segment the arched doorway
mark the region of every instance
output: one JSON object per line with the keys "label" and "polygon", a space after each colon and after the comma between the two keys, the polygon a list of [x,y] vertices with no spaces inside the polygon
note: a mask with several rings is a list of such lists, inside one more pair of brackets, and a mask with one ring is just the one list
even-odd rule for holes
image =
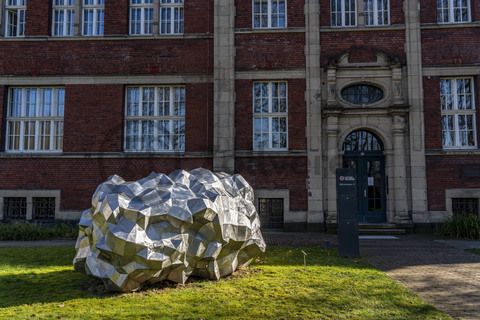
{"label": "arched doorway", "polygon": [[346,168],[352,168],[356,169],[357,176],[358,196],[358,211],[360,223],[386,223],[386,184],[384,146],[382,142],[374,133],[364,130],[358,130],[350,133],[345,139],[343,146],[344,157],[342,165]]}

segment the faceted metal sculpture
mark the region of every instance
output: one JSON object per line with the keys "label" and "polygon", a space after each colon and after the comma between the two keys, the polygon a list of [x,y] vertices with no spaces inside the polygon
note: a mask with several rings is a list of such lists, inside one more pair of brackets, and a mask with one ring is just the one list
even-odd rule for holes
{"label": "faceted metal sculpture", "polygon": [[205,169],[196,169],[192,171],[176,171],[169,175],[151,173],[148,177],[136,182],[125,182],[120,176],[113,176],[99,186],[92,197],[92,208],[83,212],[79,225],[79,235],[76,246],[77,254],[73,261],[75,268],[95,277],[101,278],[109,289],[127,292],[138,290],[144,285],[166,280],[184,284],[190,275],[215,280],[233,273],[237,268],[248,265],[253,259],[265,251],[266,246],[261,233],[259,217],[253,204],[254,198],[253,190],[241,175],[230,176],[224,173],[214,173]]}

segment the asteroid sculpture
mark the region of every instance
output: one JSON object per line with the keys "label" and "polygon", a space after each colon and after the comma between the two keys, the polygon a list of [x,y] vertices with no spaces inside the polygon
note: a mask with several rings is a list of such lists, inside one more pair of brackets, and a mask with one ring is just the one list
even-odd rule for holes
{"label": "asteroid sculpture", "polygon": [[153,173],[141,180],[134,182],[127,182],[118,176],[112,176],[98,187],[93,196],[91,209],[84,211],[79,224],[79,235],[76,245],[76,255],[73,262],[76,269],[103,280],[108,289],[125,292],[135,291],[145,285],[167,280],[184,284],[190,276],[216,280],[233,273],[236,269],[247,265],[256,257],[265,252],[266,246],[261,233],[259,217],[253,203],[254,199],[253,190],[242,176],[222,173],[214,173],[205,169],[196,169],[190,172],[179,170],[169,175]]}

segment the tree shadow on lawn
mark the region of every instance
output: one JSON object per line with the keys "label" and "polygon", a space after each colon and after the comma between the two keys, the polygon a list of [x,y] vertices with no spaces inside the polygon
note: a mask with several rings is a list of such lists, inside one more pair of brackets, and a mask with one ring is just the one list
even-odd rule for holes
{"label": "tree shadow on lawn", "polygon": [[3,308],[28,304],[60,302],[81,298],[98,298],[112,296],[112,294],[101,293],[96,288],[100,283],[96,280],[76,271],[72,270],[59,271],[55,271],[44,273],[35,273],[15,274],[5,275],[0,277],[0,308]]}

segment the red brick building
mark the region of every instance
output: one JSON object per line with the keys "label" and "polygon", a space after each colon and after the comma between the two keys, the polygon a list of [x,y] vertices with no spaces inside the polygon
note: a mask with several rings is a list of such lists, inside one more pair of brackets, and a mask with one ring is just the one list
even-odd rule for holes
{"label": "red brick building", "polygon": [[327,224],[337,222],[335,168],[355,167],[359,177],[360,221],[365,223],[424,224],[439,223],[456,212],[477,211],[480,194],[480,157],[476,112],[480,65],[480,2],[473,0],[403,0],[0,0],[0,220],[20,220],[77,219],[81,210],[87,208],[95,187],[113,173],[130,180],[138,179],[153,171],[162,172],[199,167],[242,174],[253,185],[265,226],[289,229],[321,229]]}

